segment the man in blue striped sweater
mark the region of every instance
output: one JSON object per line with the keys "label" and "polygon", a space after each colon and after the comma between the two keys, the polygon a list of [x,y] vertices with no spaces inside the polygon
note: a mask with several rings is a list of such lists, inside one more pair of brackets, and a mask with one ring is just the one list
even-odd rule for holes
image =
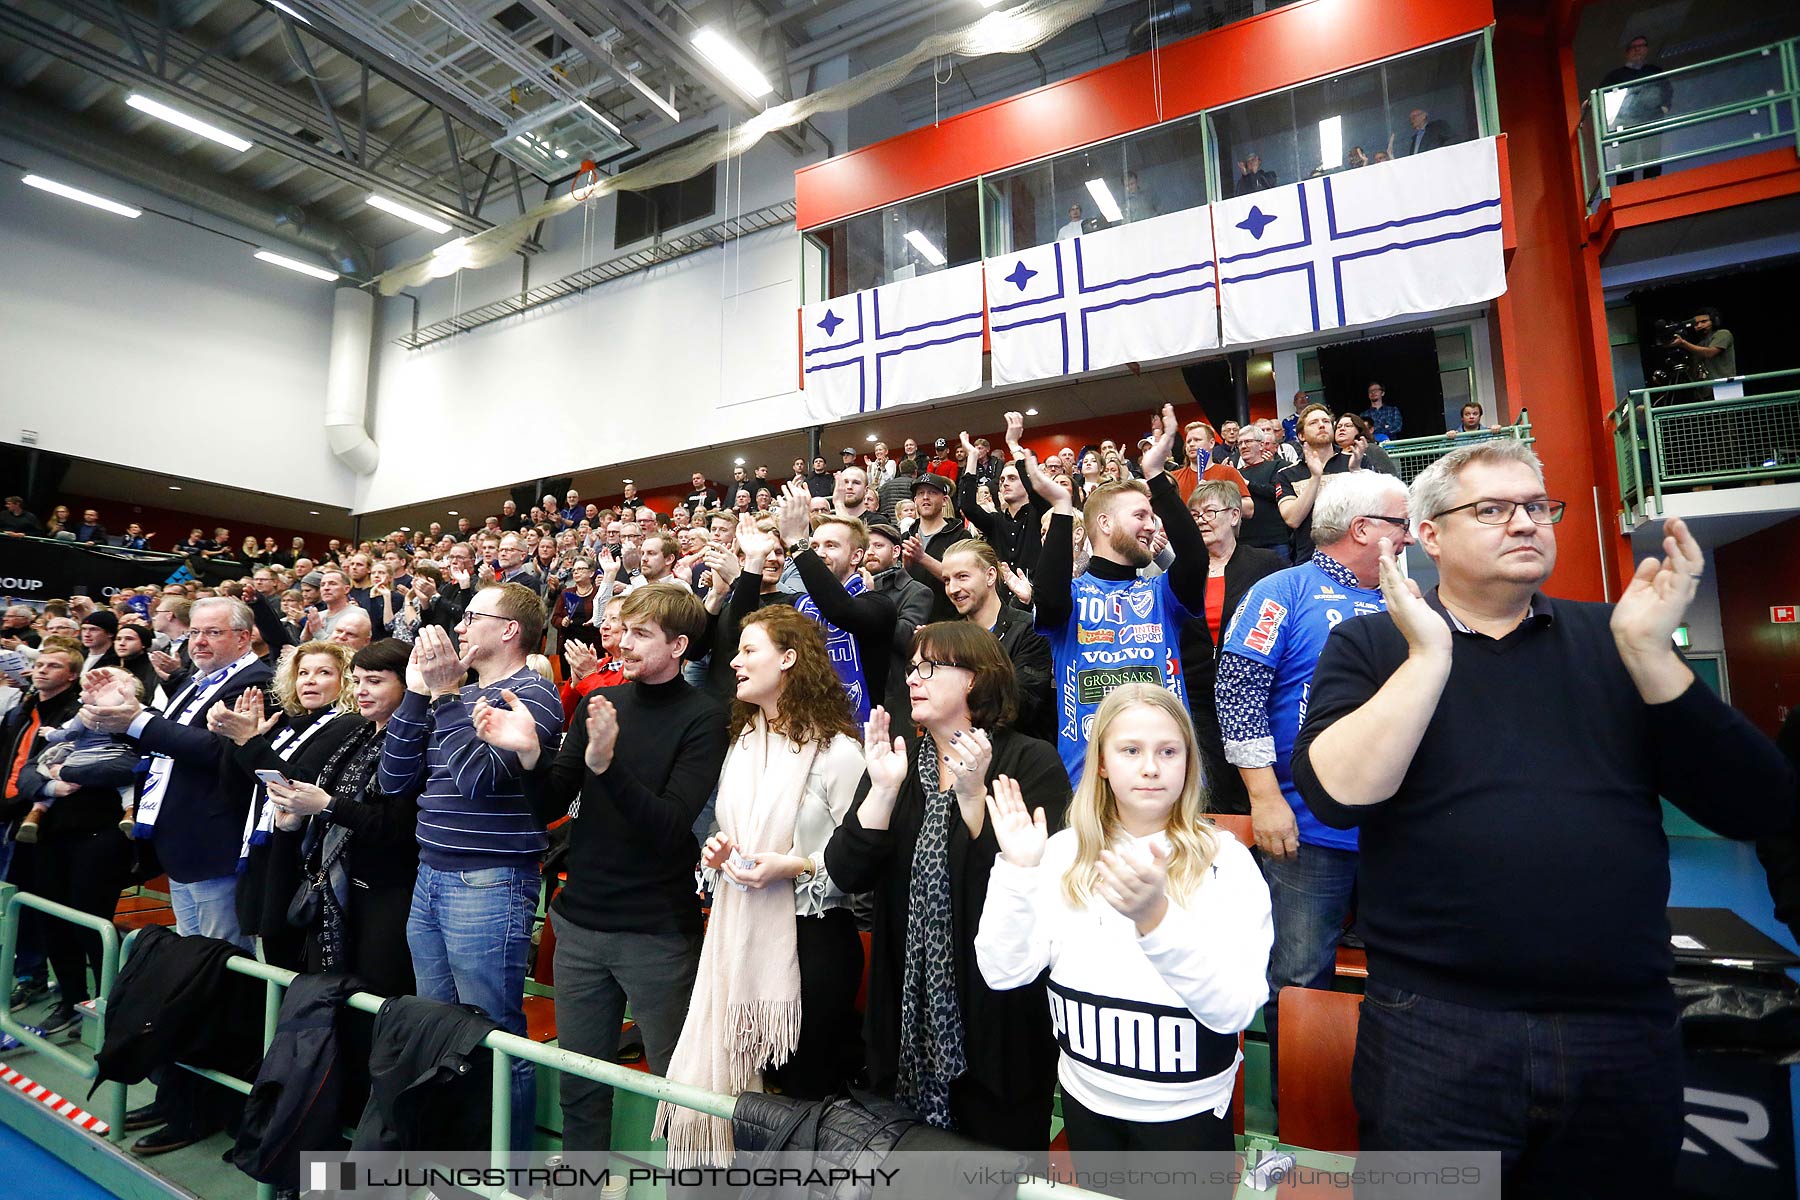
{"label": "man in blue striped sweater", "polygon": [[[527,1033],[522,1001],[546,835],[524,795],[518,756],[479,740],[469,716],[478,699],[500,704],[501,690],[511,691],[531,714],[544,755],[555,753],[563,715],[555,688],[526,666],[526,656],[541,644],[545,609],[536,593],[521,584],[489,584],[472,596],[456,629],[461,653],[442,627],[421,627],[407,673],[408,694],[390,720],[379,773],[384,794],[422,787],[417,829],[421,857],[407,930],[419,995],[438,1001],[473,1004],[511,1033]],[[536,1094],[530,1063],[513,1062],[514,1149],[529,1148]],[[463,683],[471,669],[479,682]]]}

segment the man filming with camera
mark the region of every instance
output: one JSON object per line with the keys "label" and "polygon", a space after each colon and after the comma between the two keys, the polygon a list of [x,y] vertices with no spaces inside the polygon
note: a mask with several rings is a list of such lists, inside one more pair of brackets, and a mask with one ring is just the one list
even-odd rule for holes
{"label": "man filming with camera", "polygon": [[[1700,378],[1712,380],[1732,380],[1737,374],[1733,333],[1721,326],[1719,314],[1713,308],[1703,308],[1693,317],[1686,328],[1692,328],[1692,341],[1679,330],[1671,336],[1671,344],[1691,355]],[[1713,399],[1741,398],[1744,393],[1741,382],[1715,384],[1711,390]]]}

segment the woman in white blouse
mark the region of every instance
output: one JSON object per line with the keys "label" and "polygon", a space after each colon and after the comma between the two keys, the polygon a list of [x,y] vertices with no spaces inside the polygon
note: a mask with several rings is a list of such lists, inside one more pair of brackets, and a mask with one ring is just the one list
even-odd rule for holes
{"label": "woman in white blouse", "polygon": [[[824,866],[823,849],[850,807],[864,772],[864,757],[847,694],[833,669],[820,625],[787,606],[770,606],[744,619],[732,668],[737,684],[731,719],[733,741],[721,773],[716,813],[719,829],[705,844],[701,864],[714,898],[690,1007],[667,1077],[731,1095],[763,1089],[765,1074],[788,1095],[820,1099],[836,1091],[861,1062],[854,1003],[864,958],[847,896],[834,886]],[[655,1134],[668,1134],[671,1165],[730,1164],[733,1154],[730,1122],[664,1103],[658,1107]]]}

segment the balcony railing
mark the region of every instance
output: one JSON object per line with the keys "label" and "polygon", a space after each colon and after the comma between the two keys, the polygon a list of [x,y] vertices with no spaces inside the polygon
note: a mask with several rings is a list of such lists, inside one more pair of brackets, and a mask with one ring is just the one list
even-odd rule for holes
{"label": "balcony railing", "polygon": [[1580,163],[1590,212],[1609,197],[1613,187],[1642,173],[1660,173],[1664,167],[1685,168],[1795,142],[1800,125],[1800,39],[1791,39],[1668,70],[1641,80],[1594,89],[1583,105]]}
{"label": "balcony railing", "polygon": [[[1664,515],[1664,493],[1707,487],[1752,485],[1768,481],[1800,480],[1800,368],[1752,375],[1636,389],[1619,402],[1612,414],[1625,526]],[[1745,384],[1771,388],[1748,396],[1742,394]]]}
{"label": "balcony railing", "polygon": [[1510,425],[1469,432],[1390,440],[1380,446],[1393,462],[1401,479],[1409,485],[1429,466],[1453,450],[1480,441],[1506,438],[1530,444],[1536,441],[1527,412],[1521,411],[1516,422]]}

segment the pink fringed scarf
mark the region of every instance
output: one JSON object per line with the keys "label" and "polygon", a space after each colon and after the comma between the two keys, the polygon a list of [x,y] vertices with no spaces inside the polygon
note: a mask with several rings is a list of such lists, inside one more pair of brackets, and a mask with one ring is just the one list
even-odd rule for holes
{"label": "pink fringed scarf", "polygon": [[[731,1095],[762,1090],[761,1070],[785,1063],[798,1042],[802,1017],[793,889],[785,880],[760,889],[741,890],[720,872],[688,1014],[670,1065],[667,1078]],[[769,728],[761,715],[733,745],[721,773],[716,812],[721,831],[732,844],[754,855],[789,852],[807,780],[820,747],[797,745]],[[734,1153],[730,1121],[660,1102],[652,1136],[668,1136],[670,1166],[730,1165]]]}

